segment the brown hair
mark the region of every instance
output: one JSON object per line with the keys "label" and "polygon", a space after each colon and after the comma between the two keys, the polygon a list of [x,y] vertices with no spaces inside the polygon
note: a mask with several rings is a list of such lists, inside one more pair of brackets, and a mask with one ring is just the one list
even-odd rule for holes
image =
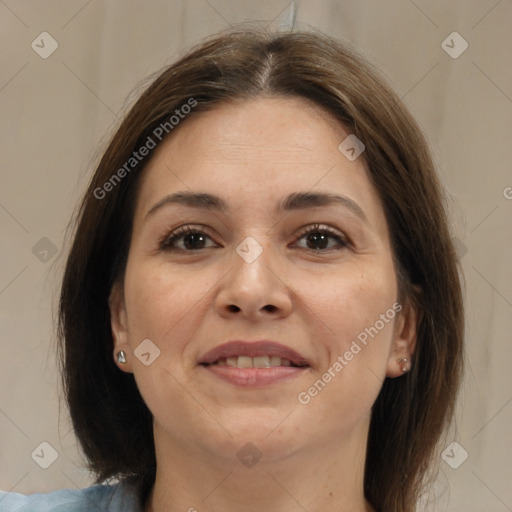
{"label": "brown hair", "polygon": [[228,31],[205,41],[158,75],[125,117],[103,155],[78,211],[75,233],[62,284],[59,314],[59,333],[63,383],[75,432],[97,482],[113,477],[129,477],[138,487],[142,504],[155,479],[156,463],[151,414],[140,396],[133,375],[119,371],[112,358],[113,345],[108,300],[112,285],[123,276],[130,243],[134,202],[142,170],[151,157],[152,151],[99,199],[98,191],[164,121],[192,98],[197,102],[190,117],[230,99],[248,99],[264,95],[300,96],[326,108],[365,144],[364,158],[372,181],[380,196],[388,222],[401,296],[417,301],[422,314],[411,372],[398,379],[386,379],[372,410],[364,480],[366,497],[377,510],[409,512],[415,509],[440,438],[451,419],[462,371],[463,303],[456,256],[448,228],[443,196],[424,135],[402,102],[373,67],[345,44],[321,34],[309,33],[270,34],[262,30],[242,30]]}

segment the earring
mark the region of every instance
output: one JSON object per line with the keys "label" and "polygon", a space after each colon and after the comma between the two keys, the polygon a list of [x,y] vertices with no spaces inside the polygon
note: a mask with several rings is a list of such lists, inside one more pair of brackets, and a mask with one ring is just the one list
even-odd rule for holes
{"label": "earring", "polygon": [[119,363],[123,364],[126,363],[126,353],[122,350],[121,350],[117,353],[116,357],[118,362]]}
{"label": "earring", "polygon": [[407,361],[408,363],[408,358],[401,358],[397,360],[397,364],[402,365],[401,368],[402,372],[407,372],[408,370]]}

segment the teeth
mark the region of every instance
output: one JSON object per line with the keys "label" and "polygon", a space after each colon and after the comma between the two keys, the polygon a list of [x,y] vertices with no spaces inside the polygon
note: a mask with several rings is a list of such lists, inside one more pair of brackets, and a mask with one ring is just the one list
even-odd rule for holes
{"label": "teeth", "polygon": [[266,368],[270,367],[270,360],[269,356],[260,356],[252,358],[253,362],[253,367],[258,368]]}
{"label": "teeth", "polygon": [[271,356],[266,355],[253,357],[245,356],[231,357],[219,359],[215,364],[221,366],[227,366],[241,368],[266,368],[284,366],[290,366],[292,365],[291,361],[277,356]]}
{"label": "teeth", "polygon": [[253,366],[253,359],[252,357],[244,356],[239,356],[238,358],[237,367],[240,368],[252,368]]}
{"label": "teeth", "polygon": [[281,366],[283,360],[280,357],[276,356],[271,356],[269,362],[271,367]]}

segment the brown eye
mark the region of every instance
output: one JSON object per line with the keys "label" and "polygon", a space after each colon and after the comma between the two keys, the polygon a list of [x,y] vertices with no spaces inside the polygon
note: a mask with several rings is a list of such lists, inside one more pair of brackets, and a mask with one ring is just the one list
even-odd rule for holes
{"label": "brown eye", "polygon": [[[299,239],[305,238],[307,246],[304,248],[315,251],[323,251],[333,249],[345,249],[349,244],[341,234],[326,226],[322,226],[317,224],[309,228],[300,234]],[[329,246],[330,240],[331,239],[335,241],[334,245]]]}
{"label": "brown eye", "polygon": [[164,239],[162,239],[159,245],[160,249],[164,251],[171,251],[175,250],[188,251],[188,252],[200,250],[209,247],[205,247],[206,242],[211,239],[205,232],[188,226],[184,226],[167,235]]}

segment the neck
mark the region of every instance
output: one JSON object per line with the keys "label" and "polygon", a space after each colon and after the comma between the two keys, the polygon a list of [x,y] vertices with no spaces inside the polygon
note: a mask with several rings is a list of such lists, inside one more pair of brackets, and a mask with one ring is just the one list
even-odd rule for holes
{"label": "neck", "polygon": [[243,465],[236,455],[239,446],[224,454],[222,449],[215,453],[187,446],[183,443],[164,443],[165,435],[156,425],[154,429],[157,460],[157,471],[154,485],[146,505],[145,512],[179,511],[198,512],[212,512],[220,510],[224,512],[248,512],[256,510],[311,512],[375,512],[365,499],[363,491],[367,428],[334,445],[311,446],[286,455],[279,453],[277,457],[266,455],[272,453],[271,446],[263,440],[256,445],[261,448],[262,458],[251,467]]}

